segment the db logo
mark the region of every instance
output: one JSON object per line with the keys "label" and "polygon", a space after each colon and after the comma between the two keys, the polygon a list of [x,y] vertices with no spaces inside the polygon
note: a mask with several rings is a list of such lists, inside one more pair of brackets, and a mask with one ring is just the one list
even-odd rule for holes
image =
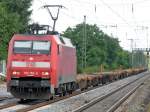
{"label": "db logo", "polygon": [[35,65],[35,63],[33,62],[27,62],[26,65],[28,67],[34,67]]}

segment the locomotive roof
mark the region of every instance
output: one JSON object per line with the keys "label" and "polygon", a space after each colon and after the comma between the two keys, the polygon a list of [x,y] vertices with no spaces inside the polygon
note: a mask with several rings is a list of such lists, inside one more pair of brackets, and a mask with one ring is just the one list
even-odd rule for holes
{"label": "locomotive roof", "polygon": [[70,47],[74,47],[70,39],[65,37],[59,36],[54,36],[55,39],[58,44],[61,45]]}
{"label": "locomotive roof", "polygon": [[[73,45],[70,39],[59,35],[50,35],[53,36],[54,39],[56,40],[57,44],[69,47],[74,47],[75,48],[75,46],[73,46]],[[30,34],[31,35],[27,34],[15,34],[15,36],[33,36]],[[39,35],[38,33],[38,35],[32,35],[35,36],[44,36],[44,35],[40,35],[42,34]],[[45,35],[45,36],[49,36],[47,35]]]}

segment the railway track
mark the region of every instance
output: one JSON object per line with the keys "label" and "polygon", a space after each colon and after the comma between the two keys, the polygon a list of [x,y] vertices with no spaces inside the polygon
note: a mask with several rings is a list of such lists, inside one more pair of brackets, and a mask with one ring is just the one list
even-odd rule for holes
{"label": "railway track", "polygon": [[14,102],[13,102],[1,105],[0,108],[0,110],[14,106],[16,106],[18,103],[18,101]]}
{"label": "railway track", "polygon": [[[73,94],[68,95],[61,97],[56,97],[52,100],[46,101],[45,100],[41,101],[38,100],[34,101],[30,101],[32,100],[28,101],[20,102],[19,100],[9,103],[8,103],[1,105],[0,106],[0,112],[2,112],[4,108],[5,109],[13,107],[20,105],[26,105],[24,107],[16,110],[16,112],[26,112],[40,107],[51,104],[58,101],[69,98],[70,97],[80,94],[84,92],[85,92],[85,91],[81,92],[79,91],[75,91],[77,92],[73,92]],[[8,97],[1,97],[1,99],[8,99]],[[90,90],[92,89],[88,89]],[[88,91],[87,89],[86,92],[87,91]]]}
{"label": "railway track", "polygon": [[107,112],[113,112],[125,101],[139,88],[142,84],[143,83],[140,84],[134,88],[123,97],[113,105],[112,106]]}
{"label": "railway track", "polygon": [[48,101],[45,101],[31,105],[21,109],[16,110],[16,112],[25,112],[33,110],[37,108],[45,106],[59,101],[62,100],[66,99],[73,96],[80,94],[79,90],[78,92],[73,92],[75,93],[65,96],[61,97],[57,97],[52,100]]}
{"label": "railway track", "polygon": [[77,91],[72,94],[66,96],[54,98],[54,100],[46,101],[45,100],[41,101],[38,100],[34,101],[26,101],[22,103],[23,102],[19,102],[19,100],[15,102],[5,104],[1,106],[0,107],[0,112],[4,111],[1,109],[6,109],[12,107],[20,105],[26,105],[24,107],[16,110],[15,112],[25,112],[30,111],[43,106],[51,104],[55,102],[57,102],[61,100],[66,99],[73,96],[80,94],[82,92]]}
{"label": "railway track", "polygon": [[18,104],[19,100],[15,98],[10,96],[11,97],[0,97],[0,110],[14,106]]}
{"label": "railway track", "polygon": [[30,106],[27,106],[27,107],[16,110],[16,112],[27,112],[35,109],[41,107],[54,103],[68,98],[71,97],[75,96],[88,91],[92,90],[96,88],[99,88],[97,87],[93,88],[91,88],[87,90],[80,92],[82,91],[77,91],[72,94],[66,96],[60,97],[55,98],[54,100],[46,101],[40,103],[34,104]]}
{"label": "railway track", "polygon": [[[41,107],[51,104],[52,104],[61,100],[62,100],[78,95],[82,93],[84,93],[88,91],[93,90],[99,87],[100,86],[92,88],[91,88],[87,90],[80,92],[82,91],[77,91],[72,94],[62,97],[58,97],[54,98],[54,100],[47,101],[43,101],[35,102],[34,101],[29,103],[29,102],[23,104],[18,102],[19,101],[10,103],[0,106],[0,110],[3,110],[1,111],[0,112],[1,112],[6,109],[9,108],[11,109],[11,107],[15,107],[19,106],[21,107],[15,110],[17,112],[25,112],[33,110],[38,108]],[[90,105],[94,104],[100,100],[101,100],[107,97],[111,94],[116,92],[129,85],[133,83],[133,81],[129,83],[119,88],[111,93],[104,96],[99,99],[96,99],[98,100],[93,102],[95,103],[92,103],[90,102]],[[86,106],[83,106],[81,107],[76,110],[73,111],[76,112],[82,111],[86,109]],[[136,81],[140,79],[142,77],[140,77],[135,80],[134,81]],[[88,107],[89,105],[89,104],[87,105]],[[21,106],[22,104],[22,108]]]}
{"label": "railway track", "polygon": [[[128,99],[128,97],[134,93],[142,84],[143,86],[143,84],[147,78],[149,78],[150,76],[146,76],[146,77],[136,79],[134,82],[131,82],[124,86],[119,88],[116,90],[103,96],[101,96],[84,105],[80,107],[75,110],[72,111],[74,112],[92,112],[90,111],[99,112],[114,112],[124,101]],[[119,94],[124,94],[122,95]],[[118,98],[115,97],[120,97]]]}
{"label": "railway track", "polygon": [[1,101],[9,99],[12,99],[14,97],[10,97],[4,96],[2,97],[1,95],[0,100]]}

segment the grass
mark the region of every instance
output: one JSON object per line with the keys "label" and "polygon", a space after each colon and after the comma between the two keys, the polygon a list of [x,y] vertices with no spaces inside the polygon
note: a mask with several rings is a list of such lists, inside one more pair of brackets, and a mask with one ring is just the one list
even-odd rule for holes
{"label": "grass", "polygon": [[0,77],[0,84],[4,83],[5,82],[5,78],[4,77]]}
{"label": "grass", "polygon": [[150,102],[148,105],[147,112],[150,112]]}

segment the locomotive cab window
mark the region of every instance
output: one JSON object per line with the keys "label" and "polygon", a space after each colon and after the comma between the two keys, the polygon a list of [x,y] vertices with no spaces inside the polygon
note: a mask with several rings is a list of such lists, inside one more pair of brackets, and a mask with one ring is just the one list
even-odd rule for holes
{"label": "locomotive cab window", "polygon": [[49,54],[50,46],[50,42],[48,41],[33,41],[33,45],[32,54]]}
{"label": "locomotive cab window", "polygon": [[16,53],[27,54],[49,54],[50,52],[50,42],[48,41],[15,41],[14,44],[14,48],[13,49],[14,53],[15,53],[18,54]]}
{"label": "locomotive cab window", "polygon": [[31,53],[32,41],[15,41],[14,44],[14,53],[21,53],[30,54]]}

